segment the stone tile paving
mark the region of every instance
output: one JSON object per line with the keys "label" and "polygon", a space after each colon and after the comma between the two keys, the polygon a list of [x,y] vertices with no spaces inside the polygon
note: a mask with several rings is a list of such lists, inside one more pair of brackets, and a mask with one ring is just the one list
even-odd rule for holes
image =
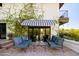
{"label": "stone tile paving", "polygon": [[79,56],[79,54],[66,47],[64,47],[62,51],[62,49],[54,49],[48,48],[46,45],[46,51],[44,47],[40,46],[32,47],[34,46],[30,46],[24,50],[20,50],[12,47],[8,49],[2,48],[4,49],[0,49],[0,56]]}

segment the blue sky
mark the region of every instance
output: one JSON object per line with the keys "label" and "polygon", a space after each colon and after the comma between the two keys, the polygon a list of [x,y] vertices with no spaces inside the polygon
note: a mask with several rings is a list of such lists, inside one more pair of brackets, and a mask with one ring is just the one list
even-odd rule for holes
{"label": "blue sky", "polygon": [[75,29],[79,29],[79,3],[65,3],[60,10],[68,10],[68,12],[69,22],[61,26],[62,27],[66,29],[72,29],[70,28]]}

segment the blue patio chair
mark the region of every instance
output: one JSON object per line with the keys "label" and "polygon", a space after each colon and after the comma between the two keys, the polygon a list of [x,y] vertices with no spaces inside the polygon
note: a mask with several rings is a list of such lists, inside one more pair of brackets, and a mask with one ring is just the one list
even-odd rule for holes
{"label": "blue patio chair", "polygon": [[25,37],[21,36],[18,36],[13,39],[14,47],[17,48],[25,48],[29,46],[30,44],[31,46],[32,41]]}
{"label": "blue patio chair", "polygon": [[52,39],[47,41],[48,42],[48,46],[51,48],[63,48],[63,45],[64,39],[59,37],[53,36],[52,35]]}

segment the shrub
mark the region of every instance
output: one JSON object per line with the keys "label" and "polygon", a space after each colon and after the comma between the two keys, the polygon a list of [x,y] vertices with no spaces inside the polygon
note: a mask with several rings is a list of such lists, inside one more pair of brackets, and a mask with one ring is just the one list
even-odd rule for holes
{"label": "shrub", "polygon": [[64,38],[66,38],[72,40],[79,41],[79,29],[68,29],[70,30],[66,29],[68,30],[65,29],[64,30],[60,30],[60,34],[63,33],[65,34],[63,34]]}

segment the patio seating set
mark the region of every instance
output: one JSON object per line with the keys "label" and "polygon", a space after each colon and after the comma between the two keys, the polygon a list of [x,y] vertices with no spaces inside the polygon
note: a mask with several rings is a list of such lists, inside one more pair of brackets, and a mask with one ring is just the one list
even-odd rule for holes
{"label": "patio seating set", "polygon": [[[13,44],[15,48],[26,48],[32,44],[32,40],[27,38],[27,37],[22,36],[18,36],[14,38],[13,39]],[[46,39],[46,43],[47,43],[49,48],[63,48],[63,45],[64,39],[56,36],[52,36],[52,38],[48,39]]]}
{"label": "patio seating set", "polygon": [[30,44],[31,46],[32,41],[26,37],[20,36],[18,36],[13,39],[13,44],[15,48],[25,48],[29,46]]}
{"label": "patio seating set", "polygon": [[59,37],[54,36],[53,35],[51,40],[47,40],[48,44],[49,47],[52,48],[63,48],[63,45],[64,39]]}

